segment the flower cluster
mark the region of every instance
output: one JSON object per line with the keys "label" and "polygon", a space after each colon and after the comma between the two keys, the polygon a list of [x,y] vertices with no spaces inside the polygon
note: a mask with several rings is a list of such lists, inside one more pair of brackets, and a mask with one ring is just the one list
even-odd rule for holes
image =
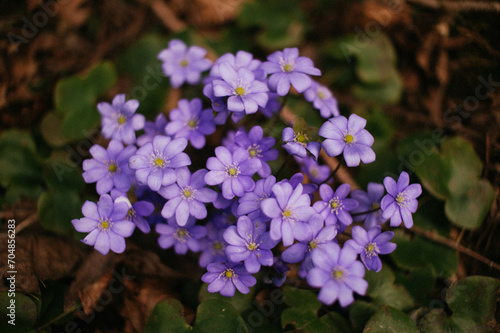
{"label": "flower cluster", "polygon": [[[157,232],[159,246],[181,255],[189,251],[200,252],[199,263],[206,271],[202,278],[209,291],[232,297],[236,291],[247,293],[257,282],[253,275],[265,269],[268,277],[263,280],[280,286],[286,281],[287,271],[296,267],[300,276],[312,286],[320,289],[318,299],[327,305],[338,301],[342,307],[353,303],[354,293],[365,295],[368,283],[363,279],[366,270],[380,271],[383,265],[379,257],[395,250],[396,245],[390,241],[395,233],[383,230],[382,225],[388,220],[393,228],[403,223],[408,229],[413,225],[412,215],[417,209],[417,198],[421,193],[421,185],[409,183],[409,175],[403,172],[397,182],[388,176],[382,184],[370,183],[366,192],[358,189],[351,192],[350,184],[334,184],[332,170],[317,159],[322,148],[330,157],[342,155],[346,165],[352,167],[375,161],[372,136],[365,128],[366,120],[354,114],[347,117],[340,115],[331,90],[310,78],[321,74],[310,59],[299,55],[299,49],[289,48],[273,53],[263,63],[244,51],[223,55],[213,62],[206,59],[207,51],[197,46],[189,47],[180,40],[174,40],[159,54],[165,76],[169,76],[174,89],[186,84],[202,84],[204,98],[180,99],[176,108],[152,121],[145,121],[144,116],[135,113],[140,103],[118,94],[111,103],[102,102],[97,106],[102,115],[102,134],[109,142],[106,148],[96,144],[89,150],[93,158],[83,161],[83,178],[88,183],[95,183],[99,199],[97,204],[88,200],[82,207],[83,218],[71,221],[77,231],[89,233],[82,241],[103,254],[125,251],[127,237],[132,235],[136,226],[142,233]],[[318,129],[307,127],[304,120],[291,124],[284,124],[282,133],[271,135],[269,129],[255,124],[259,119],[279,115],[288,94],[300,98],[304,98],[328,120]],[[282,159],[287,163],[295,159],[296,165],[282,165],[303,170],[288,178],[279,178],[281,167],[272,164],[281,154],[294,156]],[[337,234],[351,231],[352,238],[340,245]],[[207,157],[199,159],[199,149]],[[210,72],[203,78],[203,71]],[[351,225],[363,221],[363,225]]]}

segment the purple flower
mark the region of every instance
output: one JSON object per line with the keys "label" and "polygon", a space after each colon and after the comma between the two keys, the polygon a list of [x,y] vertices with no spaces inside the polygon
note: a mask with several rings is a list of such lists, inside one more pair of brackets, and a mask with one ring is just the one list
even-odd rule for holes
{"label": "purple flower", "polygon": [[328,118],[339,115],[337,100],[333,96],[331,92],[327,87],[323,86],[313,80],[311,86],[304,92],[304,96],[306,100],[313,103],[314,108],[320,110],[320,113],[323,118]]}
{"label": "purple flower", "polygon": [[363,263],[368,270],[372,270],[378,273],[382,268],[382,263],[379,257],[379,254],[388,254],[394,251],[396,247],[396,243],[388,242],[393,238],[394,234],[393,231],[381,232],[381,226],[375,226],[367,231],[360,226],[354,226],[351,231],[353,239],[346,241],[345,246],[351,246],[360,256]]}
{"label": "purple flower", "polygon": [[192,46],[188,48],[184,42],[176,39],[170,41],[168,48],[159,53],[158,58],[163,61],[162,68],[163,71],[166,76],[170,77],[171,83],[174,88],[178,88],[186,81],[190,84],[195,84],[199,82],[201,78],[201,72],[208,70],[211,66],[211,61],[205,58],[207,51],[199,46]]}
{"label": "purple flower", "polygon": [[281,259],[280,257],[274,257],[274,263],[272,267],[275,270],[269,274],[264,276],[263,278],[263,282],[269,284],[273,283],[276,287],[281,287],[284,283],[286,279],[287,275],[287,273],[290,269]]}
{"label": "purple flower", "polygon": [[297,157],[294,158],[299,164],[302,172],[308,176],[311,182],[316,184],[320,184],[327,180],[331,174],[332,171],[329,166],[325,165],[320,165],[313,157],[307,156],[303,158]]}
{"label": "purple flower", "polygon": [[220,63],[219,68],[222,80],[214,80],[212,84],[215,97],[222,97],[229,96],[227,102],[227,107],[229,111],[238,112],[244,112],[247,114],[255,113],[258,109],[258,107],[265,107],[268,99],[267,93],[268,89],[265,83],[255,80],[254,74],[250,71],[244,68],[240,68],[237,72],[229,63]]}
{"label": "purple flower", "polygon": [[292,245],[294,240],[303,241],[309,237],[309,230],[307,223],[312,215],[316,212],[310,205],[310,198],[307,194],[303,194],[303,188],[302,184],[298,184],[294,190],[291,184],[287,183],[277,183],[271,188],[275,198],[269,198],[262,201],[261,208],[264,214],[271,218],[270,233],[271,238],[276,241],[282,239],[284,247]]}
{"label": "purple flower", "polygon": [[296,133],[291,127],[286,127],[282,133],[283,147],[289,154],[297,156],[303,158],[307,156],[307,150],[317,159],[321,148],[321,143],[314,141],[310,141],[309,137],[304,133],[300,132]]}
{"label": "purple flower", "polygon": [[188,249],[194,252],[199,252],[201,248],[199,240],[206,236],[207,232],[206,228],[203,226],[195,225],[195,219],[191,218],[185,226],[179,226],[174,218],[167,219],[168,224],[160,223],[155,225],[156,232],[160,234],[158,241],[160,248],[167,249],[173,246],[177,254],[187,254]]}
{"label": "purple flower", "polygon": [[247,135],[244,131],[239,131],[235,134],[234,141],[236,147],[240,147],[245,149],[248,151],[250,159],[259,159],[261,162],[261,167],[258,171],[259,175],[264,178],[269,176],[271,173],[271,169],[267,162],[277,159],[279,154],[278,150],[273,148],[275,143],[275,139],[271,137],[263,137],[263,129],[259,126],[254,126]]}
{"label": "purple flower", "polygon": [[201,241],[202,245],[202,253],[199,258],[199,265],[202,267],[207,267],[207,265],[213,262],[223,262],[227,261],[225,250],[227,244],[223,238],[223,234],[226,229],[220,229],[216,227],[214,223],[210,222],[206,224],[207,232],[207,237]]}
{"label": "purple flower", "polygon": [[145,117],[140,114],[134,114],[139,106],[139,102],[134,99],[125,102],[125,94],[117,94],[112,101],[112,105],[106,102],[98,103],[97,107],[102,116],[102,133],[106,139],[116,139],[128,145],[135,143],[136,139],[135,131],[143,129],[145,124]]}
{"label": "purple flower", "polygon": [[224,233],[224,240],[229,244],[225,251],[228,259],[233,262],[237,262],[244,261],[246,270],[250,273],[257,273],[260,269],[261,265],[268,266],[273,266],[273,256],[271,249],[278,243],[271,240],[268,233],[266,233],[266,224],[258,221],[253,222],[246,216],[241,216],[237,222],[237,226],[229,226]]}
{"label": "purple flower", "polygon": [[191,164],[191,160],[187,154],[183,152],[187,145],[187,140],[183,138],[173,140],[169,137],[158,135],[150,142],[138,149],[136,154],[129,159],[129,168],[136,170],[135,175],[139,185],[147,184],[152,190],[157,191],[163,186],[167,186],[173,184],[176,180],[174,168],[186,166]]}
{"label": "purple flower", "polygon": [[235,55],[227,53],[219,57],[216,61],[210,72],[210,78],[214,79],[222,77],[218,65],[225,62],[229,64],[237,71],[242,68],[244,68],[250,71],[261,81],[265,79],[265,73],[260,69],[261,61],[253,58],[252,54],[248,52],[239,50]]}
{"label": "purple flower", "polygon": [[357,255],[353,248],[345,246],[341,249],[339,245],[334,243],[328,243],[311,254],[314,266],[307,274],[307,282],[313,287],[321,288],[318,298],[321,302],[327,305],[331,305],[338,299],[341,306],[345,307],[349,305],[354,301],[353,292],[363,295],[367,292],[368,283],[363,279],[365,271],[362,263],[356,260]]}
{"label": "purple flower", "polygon": [[209,157],[207,161],[207,167],[210,171],[205,176],[205,182],[209,185],[217,185],[222,183],[222,193],[224,198],[231,199],[236,196],[241,197],[245,192],[253,190],[255,184],[251,176],[260,169],[261,163],[259,159],[249,159],[249,155],[248,151],[242,148],[237,149],[233,154],[225,147],[220,146],[215,148],[215,153],[216,157]]}
{"label": "purple flower", "polygon": [[218,262],[220,263],[212,263],[207,266],[207,271],[209,271],[202,276],[202,282],[209,283],[207,290],[212,293],[220,292],[221,295],[228,297],[234,296],[236,288],[243,294],[249,293],[249,287],[256,285],[256,278],[249,274],[244,267],[243,264],[227,263]]}
{"label": "purple flower", "polygon": [[[217,125],[222,125],[226,123],[228,117],[230,112],[227,108],[226,98],[222,97],[214,97],[213,86],[210,82],[204,86],[203,90],[203,94],[211,100],[212,108],[217,114],[214,119],[214,123]],[[240,114],[244,116],[244,112],[237,113]],[[236,113],[233,113],[233,117],[236,114]]]}
{"label": "purple flower", "polygon": [[351,114],[348,121],[344,116],[337,116],[330,119],[322,125],[319,131],[319,135],[325,138],[322,145],[328,156],[339,156],[342,152],[347,165],[350,167],[359,166],[360,160],[364,163],[372,163],[375,159],[375,154],[371,147],[374,141],[373,136],[364,128],[366,124],[366,120],[354,114]]}
{"label": "purple flower", "polygon": [[156,118],[154,122],[150,121],[146,121],[144,128],[145,133],[138,138],[136,143],[139,147],[143,146],[146,142],[152,142],[154,137],[157,135],[165,135],[165,127],[167,124],[167,120],[163,113],[160,113]]}
{"label": "purple flower", "polygon": [[107,150],[98,145],[91,146],[90,152],[93,158],[84,161],[82,167],[84,171],[82,175],[86,183],[90,183],[97,182],[96,186],[97,192],[101,195],[110,192],[115,187],[121,191],[127,191],[131,185],[130,177],[133,176],[133,171],[129,169],[128,162],[129,158],[136,152],[137,148],[134,146],[129,146],[125,148],[121,142],[117,140],[110,140]]}
{"label": "purple flower", "polygon": [[416,198],[423,192],[420,184],[413,184],[409,185],[409,176],[407,172],[402,172],[399,177],[397,184],[391,177],[386,177],[384,180],[384,185],[388,193],[381,201],[381,207],[383,211],[382,218],[386,219],[390,219],[390,225],[393,227],[399,226],[403,220],[405,228],[411,228],[413,225],[412,213],[416,212],[418,205]]}
{"label": "purple flower", "polygon": [[292,187],[294,189],[300,184],[302,184],[303,188],[302,193],[310,195],[310,198],[312,198],[313,193],[317,191],[318,187],[316,184],[311,184],[309,183],[303,184],[304,179],[304,175],[300,172],[294,174],[289,180],[285,179],[282,180],[278,183],[289,183]]}
{"label": "purple flower", "polygon": [[239,200],[239,204],[237,210],[237,216],[246,215],[252,220],[259,219],[263,222],[267,217],[261,212],[261,204],[262,200],[266,199],[272,196],[272,187],[276,182],[276,178],[272,175],[264,179],[260,179],[256,182],[255,189],[250,192],[246,192]]}
{"label": "purple flower", "polygon": [[280,112],[282,107],[282,102],[281,104],[279,97],[281,97],[277,94],[272,92],[268,92],[268,101],[265,107],[260,109],[263,114],[268,118],[272,118],[274,114]]}
{"label": "purple flower", "polygon": [[352,224],[353,219],[349,212],[358,206],[357,200],[346,198],[350,191],[350,184],[341,184],[334,193],[330,186],[326,184],[322,184],[319,191],[322,200],[315,202],[313,206],[323,217],[326,225],[334,225],[339,221],[345,226]]}
{"label": "purple flower", "polygon": [[176,174],[177,182],[169,186],[162,188],[157,192],[168,200],[162,211],[162,216],[169,218],[175,215],[175,219],[180,226],[185,226],[190,215],[198,219],[202,219],[206,218],[207,214],[205,203],[214,202],[217,198],[217,193],[211,189],[205,188],[206,184],[204,180],[207,170],[201,169],[191,175],[187,167],[183,167],[176,170]]}
{"label": "purple flower", "polygon": [[354,216],[354,221],[360,221],[364,220],[364,228],[368,230],[375,226],[381,224],[387,220],[382,217],[382,212],[380,208],[380,203],[383,196],[385,192],[384,186],[381,184],[370,182],[367,188],[367,192],[357,189],[353,190],[351,194],[352,198],[358,201],[359,205],[358,207],[351,211],[352,214],[373,211],[371,213]]}
{"label": "purple flower", "polygon": [[105,255],[111,250],[117,253],[123,253],[126,247],[125,238],[131,236],[135,228],[135,224],[125,219],[129,208],[125,202],[114,202],[108,194],[103,194],[96,205],[94,202],[86,201],[82,207],[82,211],[84,218],[71,220],[76,231],[81,232],[90,233],[81,241],[88,245],[93,246],[96,250]]}
{"label": "purple flower", "polygon": [[163,223],[165,220],[163,216],[161,215],[161,211],[163,207],[167,200],[156,192],[151,190],[148,186],[139,186],[134,190],[138,200],[143,201],[151,202],[154,206],[154,211],[147,217],[147,221],[149,225],[154,225],[158,223]]}
{"label": "purple flower", "polygon": [[170,121],[166,126],[165,129],[166,134],[175,138],[185,138],[190,141],[194,148],[201,149],[205,144],[205,136],[215,132],[215,124],[213,120],[212,110],[208,109],[202,110],[202,104],[200,98],[196,98],[190,101],[182,98],[178,103],[178,108],[174,109],[169,113]]}
{"label": "purple flower", "polygon": [[126,202],[129,209],[125,218],[129,221],[133,222],[141,231],[145,233],[149,233],[151,229],[149,224],[144,217],[146,217],[152,214],[154,210],[154,206],[151,202],[145,201],[137,201],[132,205],[130,201],[126,196],[121,196],[115,199],[115,203],[122,202]]}
{"label": "purple flower", "polygon": [[312,60],[306,57],[299,57],[299,52],[297,48],[286,48],[282,51],[277,51],[267,57],[268,61],[263,63],[260,67],[268,74],[272,74],[268,80],[268,84],[272,91],[276,91],[280,96],[284,96],[289,92],[290,84],[300,93],[304,92],[310,86],[312,81],[308,75],[321,75],[321,71],[314,67]]}
{"label": "purple flower", "polygon": [[294,244],[284,251],[281,256],[284,262],[291,263],[297,263],[303,261],[299,275],[305,278],[305,274],[313,267],[312,265],[311,254],[315,249],[320,248],[326,243],[330,243],[337,236],[337,226],[331,225],[324,227],[324,220],[320,214],[314,214],[310,219],[308,226],[310,230],[308,237],[302,241]]}

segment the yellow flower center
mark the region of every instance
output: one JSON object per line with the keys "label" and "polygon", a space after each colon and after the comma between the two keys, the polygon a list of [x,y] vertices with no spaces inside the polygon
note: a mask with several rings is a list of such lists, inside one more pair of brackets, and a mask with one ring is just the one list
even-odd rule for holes
{"label": "yellow flower center", "polygon": [[185,59],[184,59],[180,61],[180,65],[181,67],[185,67],[188,66],[189,62]]}
{"label": "yellow flower center", "polygon": [[126,219],[131,220],[132,220],[133,217],[135,217],[135,210],[132,208],[130,208],[127,213]]}
{"label": "yellow flower center", "polygon": [[405,200],[405,199],[402,193],[399,193],[396,198],[396,200],[398,204],[399,205],[403,204]]}
{"label": "yellow flower center", "polygon": [[110,229],[112,225],[112,223],[108,220],[107,219],[102,219],[98,225],[98,229],[102,231],[106,231]]}
{"label": "yellow flower center", "polygon": [[318,98],[323,99],[325,98],[325,94],[321,91],[320,90],[317,94]]}
{"label": "yellow flower center", "polygon": [[348,142],[348,144],[352,142],[353,142],[354,138],[352,135],[348,134],[347,134],[344,139],[347,144]]}
{"label": "yellow flower center", "polygon": [[122,115],[118,118],[118,123],[119,125],[123,125],[126,121],[127,120],[126,116]]}
{"label": "yellow flower center", "polygon": [[290,64],[286,64],[283,66],[283,70],[286,72],[291,72],[293,70],[293,66]]}
{"label": "yellow flower center", "polygon": [[226,168],[226,173],[227,171],[228,176],[232,178],[237,176],[241,173],[240,172],[239,168],[235,165],[232,165]]}
{"label": "yellow flower center", "polygon": [[317,245],[315,241],[314,240],[310,242],[309,245],[309,249],[314,250],[312,249],[316,249],[318,245]]}
{"label": "yellow flower center", "polygon": [[197,127],[197,121],[194,119],[190,120],[188,123],[188,127],[193,128]]}
{"label": "yellow flower center", "polygon": [[112,163],[109,165],[109,172],[113,173],[116,172],[117,168],[116,164]]}
{"label": "yellow flower center", "polygon": [[223,248],[223,244],[221,242],[217,241],[216,240],[213,244],[213,246],[214,250],[218,251],[222,249]]}
{"label": "yellow flower center", "polygon": [[231,269],[227,269],[224,273],[225,277],[228,278],[232,278],[234,274],[234,271]]}
{"label": "yellow flower center", "polygon": [[164,167],[164,160],[158,157],[158,159],[157,157],[154,161],[154,165],[161,168]]}
{"label": "yellow flower center", "polygon": [[255,251],[253,250],[257,249],[258,245],[256,243],[252,242],[253,243],[248,243],[247,245],[247,249],[251,251]]}
{"label": "yellow flower center", "polygon": [[235,89],[235,93],[240,96],[243,96],[245,93],[245,91],[243,87],[239,87]]}
{"label": "yellow flower center", "polygon": [[330,206],[332,206],[330,207],[334,209],[338,208],[339,205],[338,202],[334,201],[332,202],[331,202]]}
{"label": "yellow flower center", "polygon": [[373,203],[371,207],[372,210],[379,209],[380,207],[378,203]]}
{"label": "yellow flower center", "polygon": [[249,152],[250,157],[255,157],[257,154],[256,150],[254,149],[250,149]]}
{"label": "yellow flower center", "polygon": [[342,280],[344,276],[344,272],[342,270],[338,269],[337,269],[333,271],[332,276],[335,280]]}
{"label": "yellow flower center", "polygon": [[302,143],[306,141],[306,136],[304,134],[300,134],[297,136],[297,140]]}
{"label": "yellow flower center", "polygon": [[283,211],[282,216],[285,218],[289,218],[291,215],[291,211],[287,209]]}
{"label": "yellow flower center", "polygon": [[370,258],[376,256],[380,251],[377,246],[376,243],[370,242],[365,247],[365,255]]}

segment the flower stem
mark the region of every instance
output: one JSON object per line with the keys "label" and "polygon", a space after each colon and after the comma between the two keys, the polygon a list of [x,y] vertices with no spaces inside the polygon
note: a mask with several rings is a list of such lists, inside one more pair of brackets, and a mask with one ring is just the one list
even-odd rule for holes
{"label": "flower stem", "polygon": [[337,165],[333,171],[331,173],[327,179],[323,181],[320,185],[327,183],[330,181],[339,169],[343,161],[343,159],[341,156]]}
{"label": "flower stem", "polygon": [[355,213],[352,213],[351,216],[356,216],[368,214],[375,212],[381,209],[381,207],[378,207],[367,211]]}

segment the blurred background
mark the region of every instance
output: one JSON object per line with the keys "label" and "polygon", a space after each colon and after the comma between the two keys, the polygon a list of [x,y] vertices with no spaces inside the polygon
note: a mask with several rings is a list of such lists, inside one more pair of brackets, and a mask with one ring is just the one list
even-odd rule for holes
{"label": "blurred background", "polygon": [[[499,238],[500,128],[500,2],[447,0],[369,0],[347,1],[325,0],[116,0],[94,1],[88,0],[8,1],[0,1],[0,195],[2,291],[8,290],[5,265],[7,220],[16,219],[18,311],[19,324],[2,332],[59,331],[142,332],[155,306],[164,299],[177,298],[181,303],[170,304],[166,313],[178,319],[183,309],[188,324],[193,324],[198,304],[215,296],[204,293],[195,254],[188,260],[159,249],[153,236],[133,235],[126,254],[102,256],[81,244],[69,221],[80,216],[84,200],[97,200],[94,185],[83,183],[81,165],[92,145],[106,143],[99,133],[100,117],[95,104],[122,93],[141,102],[139,110],[149,121],[175,107],[180,97],[201,97],[201,86],[173,89],[162,73],[157,55],[173,37],[207,49],[212,60],[227,52],[248,51],[261,60],[274,51],[297,46],[302,55],[310,57],[323,74],[318,81],[332,89],[342,115],[356,113],[368,120],[367,128],[375,137],[376,162],[349,171],[360,188],[406,171],[424,187],[413,231],[396,231],[397,251],[388,257],[383,273],[366,277],[372,286],[368,294],[348,309],[311,305],[305,316],[291,295],[257,326],[252,324],[251,315],[269,299],[272,289],[260,287],[250,295],[229,300],[247,331],[273,331],[302,329],[306,331],[361,331],[367,328],[380,305],[391,307],[387,315],[401,321],[411,318],[415,330],[439,332],[449,327],[465,331],[474,328],[499,332],[497,300],[500,253]],[[314,127],[323,121],[306,100],[294,99],[287,106]],[[307,318],[300,322],[287,321],[290,308]],[[114,280],[121,291],[112,293],[109,302],[102,301]],[[6,293],[2,293],[0,304],[7,304]],[[216,143],[222,133],[215,133],[211,141]],[[459,305],[468,304],[468,311]]]}

